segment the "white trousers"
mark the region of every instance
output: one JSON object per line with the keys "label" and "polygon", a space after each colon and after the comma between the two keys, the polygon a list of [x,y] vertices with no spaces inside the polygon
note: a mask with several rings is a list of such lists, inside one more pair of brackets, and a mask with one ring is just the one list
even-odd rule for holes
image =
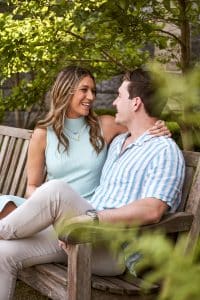
{"label": "white trousers", "polygon": [[[3,239],[0,240],[0,300],[8,300],[12,299],[14,292],[17,275],[18,271],[25,267],[33,266],[37,264],[54,262],[67,263],[67,256],[65,252],[59,248],[57,236],[54,229],[59,223],[72,217],[84,214],[89,209],[93,207],[84,199],[79,196],[68,184],[58,180],[54,180],[44,184],[36,190],[30,198],[23,204],[6,217],[0,220],[0,235]],[[115,258],[105,249],[101,247],[93,249],[92,258],[92,273],[100,275],[115,275],[124,272],[124,263],[119,264]]]}

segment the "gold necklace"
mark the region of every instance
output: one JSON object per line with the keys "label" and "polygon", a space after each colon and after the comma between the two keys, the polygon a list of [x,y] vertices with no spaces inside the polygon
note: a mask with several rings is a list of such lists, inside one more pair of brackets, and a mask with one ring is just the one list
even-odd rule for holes
{"label": "gold necklace", "polygon": [[81,129],[78,131],[71,130],[70,128],[65,127],[65,132],[68,137],[74,140],[79,141],[80,141],[80,137],[86,126],[86,124],[84,124],[82,128],[81,126]]}

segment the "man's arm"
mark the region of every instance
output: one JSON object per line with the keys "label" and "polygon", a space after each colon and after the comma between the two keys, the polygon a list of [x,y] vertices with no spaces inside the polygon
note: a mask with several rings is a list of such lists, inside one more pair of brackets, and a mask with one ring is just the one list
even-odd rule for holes
{"label": "man's arm", "polygon": [[114,209],[109,209],[104,211],[100,211],[98,214],[100,222],[114,223],[139,224],[141,225],[155,223],[159,222],[164,213],[170,208],[173,212],[177,208],[180,199],[183,182],[184,181],[185,167],[184,161],[181,153],[175,144],[172,143],[171,145],[165,148],[156,155],[155,156],[146,172],[145,178],[143,178],[143,182],[141,198],[131,202],[127,205]]}
{"label": "man's arm", "polygon": [[128,225],[137,224],[143,225],[146,224],[157,223],[168,209],[169,208],[167,204],[163,201],[159,199],[153,198],[144,198],[146,199],[141,199],[119,208],[113,209],[108,209],[101,211],[98,212],[99,222],[102,223],[123,223]]}

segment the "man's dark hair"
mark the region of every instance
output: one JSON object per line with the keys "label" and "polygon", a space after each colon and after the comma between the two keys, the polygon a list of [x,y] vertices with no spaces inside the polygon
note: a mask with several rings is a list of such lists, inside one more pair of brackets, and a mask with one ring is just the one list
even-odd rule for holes
{"label": "man's dark hair", "polygon": [[157,94],[157,89],[151,75],[148,71],[141,69],[143,68],[138,68],[131,72],[127,72],[124,77],[124,81],[125,80],[131,81],[130,82],[128,86],[129,98],[132,99],[135,97],[140,97],[144,105],[146,111],[149,116],[154,117],[160,117],[162,111],[166,103],[166,99],[160,99]]}

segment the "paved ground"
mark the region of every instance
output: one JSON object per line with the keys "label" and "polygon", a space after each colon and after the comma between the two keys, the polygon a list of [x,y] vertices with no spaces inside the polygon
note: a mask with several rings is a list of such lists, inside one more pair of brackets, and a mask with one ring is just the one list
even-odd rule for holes
{"label": "paved ground", "polygon": [[15,295],[13,300],[46,300],[50,299],[46,297],[41,295],[41,294],[34,290],[33,289],[22,282],[20,281],[17,282],[17,283]]}

